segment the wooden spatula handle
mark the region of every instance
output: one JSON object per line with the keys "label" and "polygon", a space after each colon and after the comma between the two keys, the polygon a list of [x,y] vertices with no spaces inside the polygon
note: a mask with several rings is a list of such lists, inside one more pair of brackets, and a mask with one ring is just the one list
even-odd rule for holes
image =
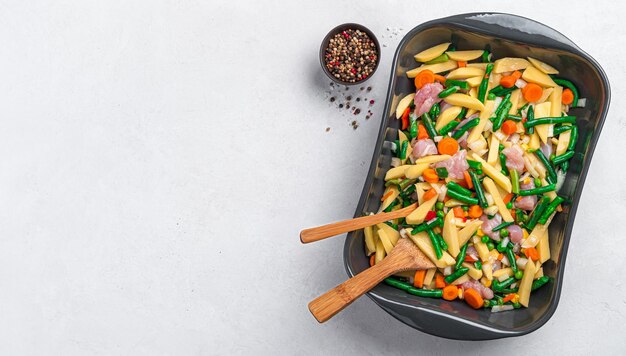
{"label": "wooden spatula handle", "polygon": [[398,271],[397,262],[392,255],[384,259],[384,260],[353,277],[312,301],[308,305],[310,311],[317,320],[322,323],[328,320],[349,305],[360,296],[374,287],[386,278]]}
{"label": "wooden spatula handle", "polygon": [[346,220],[308,229],[302,230],[300,234],[301,243],[308,243],[318,241],[329,237],[356,230],[394,219],[405,217],[411,213],[417,207],[416,203],[409,206],[392,212],[383,213]]}

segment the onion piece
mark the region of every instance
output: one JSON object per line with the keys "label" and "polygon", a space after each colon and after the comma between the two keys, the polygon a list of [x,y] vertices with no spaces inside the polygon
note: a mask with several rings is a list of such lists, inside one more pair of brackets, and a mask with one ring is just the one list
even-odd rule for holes
{"label": "onion piece", "polygon": [[527,84],[527,82],[521,78],[516,80],[515,85],[518,88],[524,88]]}
{"label": "onion piece", "polygon": [[515,308],[511,305],[496,305],[491,308],[491,312],[499,312],[512,310]]}

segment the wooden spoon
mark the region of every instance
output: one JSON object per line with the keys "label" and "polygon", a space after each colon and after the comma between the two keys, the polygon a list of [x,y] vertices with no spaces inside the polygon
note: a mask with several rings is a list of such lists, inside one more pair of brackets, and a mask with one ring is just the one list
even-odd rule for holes
{"label": "wooden spoon", "polygon": [[434,268],[435,266],[412,241],[407,238],[401,238],[392,250],[389,255],[380,262],[362,272],[312,301],[308,306],[310,311],[317,320],[322,323],[328,320],[359,297],[374,287],[386,278],[398,272],[409,270],[417,270]]}
{"label": "wooden spoon", "polygon": [[406,217],[417,208],[417,202],[411,205],[399,210],[351,219],[333,223],[313,228],[306,229],[301,231],[300,238],[302,243],[308,243],[318,241],[329,237],[356,230],[394,219]]}

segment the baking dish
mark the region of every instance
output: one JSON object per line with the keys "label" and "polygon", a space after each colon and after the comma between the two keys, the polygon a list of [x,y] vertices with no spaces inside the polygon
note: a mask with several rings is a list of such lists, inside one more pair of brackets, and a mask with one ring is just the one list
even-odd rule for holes
{"label": "baking dish", "polygon": [[[488,43],[496,59],[507,56],[522,57],[533,57],[552,65],[560,70],[560,76],[573,81],[579,89],[581,98],[587,98],[585,107],[572,109],[571,113],[576,116],[580,134],[571,165],[559,194],[572,201],[550,226],[550,239],[551,259],[544,264],[544,274],[553,278],[552,282],[533,293],[529,308],[493,314],[490,310],[474,310],[464,303],[452,303],[439,299],[420,298],[383,284],[378,286],[367,294],[378,305],[398,320],[423,332],[451,339],[482,340],[524,335],[537,329],[547,322],[556,310],[559,301],[567,252],[577,207],[594,149],[607,113],[610,100],[609,83],[602,69],[595,60],[579,48],[570,40],[555,30],[535,21],[515,15],[496,13],[470,13],[434,20],[415,27],[402,39],[395,53],[384,112],[370,168],[355,216],[377,211],[384,188],[384,175],[390,166],[392,154],[389,142],[396,139],[400,121],[395,119],[395,108],[400,98],[414,90],[410,79],[406,77],[405,72],[418,66],[413,55],[438,43],[453,41],[459,49],[484,48]],[[347,273],[351,277],[367,268],[369,264],[364,252],[363,231],[348,233],[344,247],[344,261]]]}

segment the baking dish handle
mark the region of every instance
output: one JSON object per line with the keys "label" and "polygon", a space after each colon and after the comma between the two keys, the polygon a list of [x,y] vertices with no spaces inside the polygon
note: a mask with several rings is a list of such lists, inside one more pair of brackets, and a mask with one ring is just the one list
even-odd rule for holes
{"label": "baking dish handle", "polygon": [[[580,50],[571,40],[559,32],[545,25],[530,19],[515,15],[500,13],[471,13],[452,16],[444,19],[465,28],[471,29],[475,31],[492,34],[496,33],[500,36],[521,42],[528,42],[528,36],[532,34],[534,43],[547,47],[564,49],[571,48]],[[501,28],[494,31],[494,26],[498,26]]]}

